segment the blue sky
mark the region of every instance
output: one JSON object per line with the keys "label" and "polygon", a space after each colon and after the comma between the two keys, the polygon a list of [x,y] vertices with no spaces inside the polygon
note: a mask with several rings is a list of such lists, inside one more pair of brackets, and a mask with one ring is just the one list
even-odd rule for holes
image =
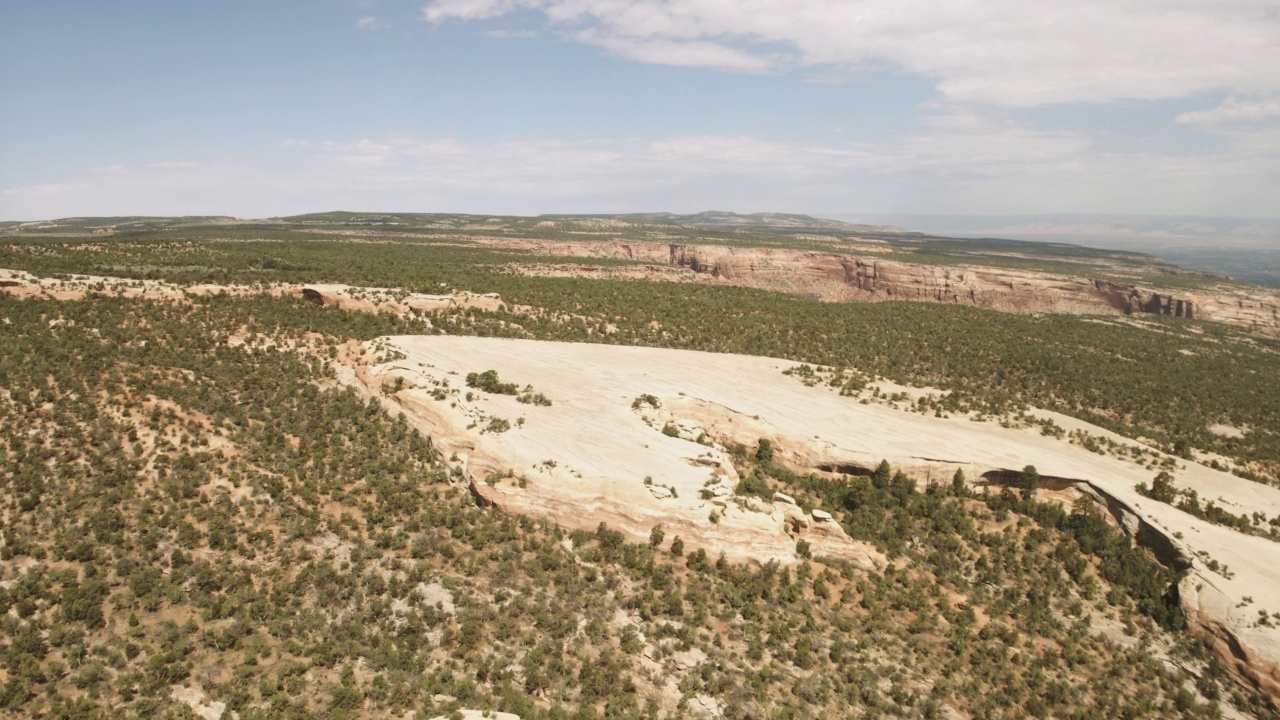
{"label": "blue sky", "polygon": [[1036,4],[1013,0],[634,0],[274,0],[206,2],[0,0],[0,220],[94,214],[222,214],[264,216],[334,209],[504,213],[736,210],[845,215],[884,213],[937,214],[1121,213],[1280,216],[1280,8],[1269,0],[1048,0]]}

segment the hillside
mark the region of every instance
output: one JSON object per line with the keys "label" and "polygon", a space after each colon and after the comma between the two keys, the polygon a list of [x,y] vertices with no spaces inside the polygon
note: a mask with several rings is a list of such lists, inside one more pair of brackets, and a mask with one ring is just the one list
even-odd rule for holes
{"label": "hillside", "polygon": [[[0,599],[5,605],[1,707],[10,717],[316,717],[446,717],[466,709],[504,711],[520,718],[893,716],[898,717],[1273,716],[1280,693],[1280,580],[1273,571],[1280,556],[1280,344],[1263,331],[1183,316],[1080,305],[1052,314],[990,303],[819,301],[821,266],[784,288],[749,256],[838,255],[830,243],[878,249],[887,266],[936,267],[919,237],[910,251],[887,240],[704,231],[657,221],[348,214],[265,223],[198,225],[84,237],[12,235],[1,246],[0,446],[5,454]],[[1052,262],[1123,275],[1147,261],[1058,249]],[[638,256],[649,244],[716,259],[721,274]],[[959,244],[947,252],[1007,258],[1001,273],[1032,273],[1004,246]],[[1188,297],[1226,292],[1219,280],[1170,273]]]}

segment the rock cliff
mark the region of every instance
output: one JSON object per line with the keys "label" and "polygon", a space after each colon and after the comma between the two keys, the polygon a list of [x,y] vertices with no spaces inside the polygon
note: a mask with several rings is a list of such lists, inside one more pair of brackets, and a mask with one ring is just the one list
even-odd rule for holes
{"label": "rock cliff", "polygon": [[1013,312],[1121,313],[1129,315],[1148,313],[1221,322],[1280,337],[1280,295],[1258,287],[1257,291],[1223,287],[1211,290],[1190,290],[1173,294],[1146,287],[1085,277],[992,267],[927,265],[872,257],[854,257],[840,254],[769,249],[671,245],[668,262],[732,283],[765,289],[807,293],[826,301],[863,302],[898,300],[962,304]]}
{"label": "rock cliff", "polygon": [[[1171,292],[1137,284],[1127,284],[1077,275],[974,265],[941,265],[909,262],[882,257],[885,251],[849,253],[812,251],[783,248],[740,247],[649,242],[546,241],[504,238],[471,237],[471,241],[495,247],[523,249],[550,256],[625,259],[686,269],[700,280],[803,295],[830,302],[914,301],[959,304],[1018,313],[1050,312],[1088,314],[1158,314],[1220,322],[1280,338],[1280,292],[1262,288],[1219,284],[1201,289]],[[657,280],[672,279],[661,273],[650,273]]]}

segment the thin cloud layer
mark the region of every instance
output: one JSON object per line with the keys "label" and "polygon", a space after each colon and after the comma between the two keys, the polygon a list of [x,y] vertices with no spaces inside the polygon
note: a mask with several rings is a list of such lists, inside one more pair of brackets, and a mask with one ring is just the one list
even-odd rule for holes
{"label": "thin cloud layer", "polygon": [[697,211],[714,208],[751,212],[770,207],[821,215],[898,212],[936,214],[1058,212],[1161,213],[1175,207],[1182,214],[1267,216],[1280,206],[1280,184],[1258,182],[1280,165],[1280,138],[1247,136],[1251,152],[1241,152],[1230,136],[1221,151],[1183,154],[1119,153],[1101,149],[1096,137],[1082,131],[1045,131],[995,115],[964,113],[934,117],[920,127],[868,142],[828,143],[691,135],[656,138],[606,137],[479,142],[402,133],[349,142],[297,139],[283,141],[273,152],[193,161],[110,166],[84,171],[61,182],[0,190],[0,218],[35,219],[75,215],[164,214],[227,214],[251,217],[345,208],[374,210],[502,213],[623,212],[652,209]]}
{"label": "thin cloud layer", "polygon": [[639,40],[601,32],[594,29],[586,29],[574,34],[574,40],[602,48],[611,54],[625,59],[654,64],[689,67],[697,67],[739,72],[760,73],[768,71],[771,66],[770,59],[718,43],[701,41]]}
{"label": "thin cloud layer", "polygon": [[1203,126],[1225,126],[1251,123],[1280,118],[1280,95],[1267,98],[1242,99],[1237,97],[1229,97],[1216,107],[1207,110],[1184,113],[1176,117],[1176,122],[1186,125]]}
{"label": "thin cloud layer", "polygon": [[432,0],[422,9],[422,17],[433,23],[492,19],[520,11],[539,12],[554,30],[622,57],[643,62],[689,65],[745,72],[768,72],[797,68],[813,70],[824,78],[826,71],[856,72],[886,68],[932,78],[946,100],[1014,107],[1030,107],[1061,103],[1170,98],[1216,93],[1256,96],[1280,90],[1280,13],[1271,0],[1069,0],[788,0],[742,0],[730,3],[719,0]]}

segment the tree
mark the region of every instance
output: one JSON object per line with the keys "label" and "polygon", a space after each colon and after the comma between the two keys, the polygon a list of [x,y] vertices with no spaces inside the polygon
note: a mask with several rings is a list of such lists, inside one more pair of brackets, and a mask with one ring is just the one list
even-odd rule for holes
{"label": "tree", "polygon": [[1012,485],[1022,490],[1022,494],[1024,498],[1029,498],[1040,484],[1040,477],[1036,468],[1032,465],[1027,465],[1017,475]]}
{"label": "tree", "polygon": [[515,395],[519,392],[517,385],[513,383],[504,383],[499,380],[497,371],[492,369],[479,373],[468,373],[465,379],[466,385],[487,392],[498,394]]}
{"label": "tree", "polygon": [[1148,496],[1163,503],[1172,504],[1176,498],[1177,492],[1173,486],[1173,477],[1168,472],[1162,471],[1154,478],[1150,492],[1149,490]]}
{"label": "tree", "polygon": [[706,571],[710,569],[711,565],[704,549],[698,548],[687,557],[686,562],[687,567],[696,571]]}
{"label": "tree", "polygon": [[805,558],[811,558],[812,556],[811,546],[809,542],[803,539],[799,539],[796,544],[796,552],[798,556]]}
{"label": "tree", "polygon": [[758,447],[756,454],[756,459],[762,462],[771,462],[774,455],[774,448],[772,442],[766,438],[759,438]]}
{"label": "tree", "polygon": [[872,476],[872,483],[875,488],[882,490],[888,489],[890,480],[892,476],[892,468],[887,461],[882,459],[881,463],[877,467]]}

